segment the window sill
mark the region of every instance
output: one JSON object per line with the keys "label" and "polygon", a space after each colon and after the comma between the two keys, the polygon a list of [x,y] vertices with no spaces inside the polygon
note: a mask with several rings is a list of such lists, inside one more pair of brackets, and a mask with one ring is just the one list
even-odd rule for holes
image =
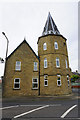
{"label": "window sill", "polygon": [[45,69],[49,68],[47,67],[45,68],[43,69]]}
{"label": "window sill", "polygon": [[32,90],[38,90],[38,88],[32,88]]}
{"label": "window sill", "polygon": [[61,68],[59,67],[55,67],[59,69]]}
{"label": "window sill", "polygon": [[21,72],[21,70],[15,70],[15,72]]}
{"label": "window sill", "polygon": [[57,87],[61,87],[61,85],[57,85]]}
{"label": "window sill", "polygon": [[22,90],[19,88],[13,88],[13,90]]}
{"label": "window sill", "polygon": [[38,70],[33,70],[33,72],[38,72]]}

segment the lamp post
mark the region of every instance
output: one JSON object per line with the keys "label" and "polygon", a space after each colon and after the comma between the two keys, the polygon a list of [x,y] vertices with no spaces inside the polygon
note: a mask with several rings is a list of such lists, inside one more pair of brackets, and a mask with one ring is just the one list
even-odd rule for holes
{"label": "lamp post", "polygon": [[9,40],[8,39],[5,33],[3,31],[2,33],[5,37],[7,41],[7,47],[6,52],[6,56],[5,61],[7,59],[8,49]]}
{"label": "lamp post", "polygon": [[5,77],[6,65],[7,56],[8,52],[8,47],[9,41],[5,33],[3,31],[2,33],[5,37],[7,41],[7,45],[6,52],[5,62],[4,69],[4,74],[2,82],[2,97],[3,95],[4,89],[4,85],[5,79],[4,81]]}

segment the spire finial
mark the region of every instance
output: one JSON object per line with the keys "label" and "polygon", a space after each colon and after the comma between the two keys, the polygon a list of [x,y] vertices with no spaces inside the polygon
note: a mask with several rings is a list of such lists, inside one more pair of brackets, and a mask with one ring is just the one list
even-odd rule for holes
{"label": "spire finial", "polygon": [[26,41],[26,35],[24,38],[24,41]]}

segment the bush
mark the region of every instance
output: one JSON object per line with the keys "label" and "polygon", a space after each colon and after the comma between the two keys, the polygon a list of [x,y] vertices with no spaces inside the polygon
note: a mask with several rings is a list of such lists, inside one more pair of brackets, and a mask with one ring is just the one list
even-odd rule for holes
{"label": "bush", "polygon": [[71,82],[75,82],[79,77],[79,75],[72,75],[71,78]]}

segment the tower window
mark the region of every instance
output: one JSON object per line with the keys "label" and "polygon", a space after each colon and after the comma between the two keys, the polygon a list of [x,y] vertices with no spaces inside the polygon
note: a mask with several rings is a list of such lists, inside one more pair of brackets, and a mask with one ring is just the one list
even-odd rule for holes
{"label": "tower window", "polygon": [[65,58],[66,68],[68,68],[67,60]]}
{"label": "tower window", "polygon": [[48,75],[44,75],[44,86],[48,86],[48,78],[47,80]]}
{"label": "tower window", "polygon": [[15,78],[14,81],[14,89],[20,89],[20,78]]}
{"label": "tower window", "polygon": [[34,89],[38,89],[38,78],[33,78],[32,81],[32,88]]}
{"label": "tower window", "polygon": [[59,75],[57,75],[57,86],[61,86],[61,76]]}
{"label": "tower window", "polygon": [[21,69],[21,62],[20,61],[16,61],[16,66],[15,70],[18,71],[22,70]]}
{"label": "tower window", "polygon": [[45,58],[44,61],[44,68],[47,68],[47,58]]}
{"label": "tower window", "polygon": [[58,49],[58,43],[56,42],[54,42],[54,45],[55,49]]}
{"label": "tower window", "polygon": [[69,75],[67,75],[67,79],[68,85],[68,88],[70,83],[69,82]]}
{"label": "tower window", "polygon": [[34,71],[35,71],[39,70],[37,68],[38,63],[36,62],[34,62]]}
{"label": "tower window", "polygon": [[47,44],[45,42],[43,45],[43,50],[47,50]]}
{"label": "tower window", "polygon": [[56,58],[56,67],[60,67],[60,63],[59,58]]}

